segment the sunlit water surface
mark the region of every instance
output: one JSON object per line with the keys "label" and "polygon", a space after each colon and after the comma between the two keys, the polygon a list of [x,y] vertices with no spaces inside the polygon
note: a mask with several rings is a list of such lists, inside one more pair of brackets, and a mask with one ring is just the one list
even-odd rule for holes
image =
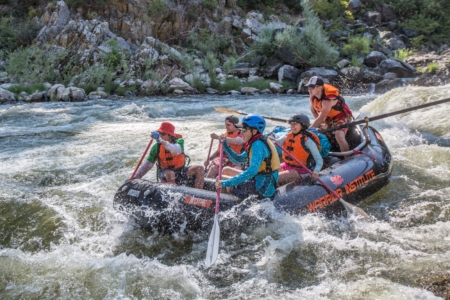
{"label": "sunlit water surface", "polygon": [[[287,118],[294,113],[303,112],[311,116],[306,96],[201,96],[104,101],[92,101],[81,103],[46,103],[0,106],[0,299],[318,299],[439,299],[422,287],[425,279],[448,275],[450,268],[450,146],[450,103],[377,121],[372,124],[381,132],[394,157],[394,171],[389,185],[362,203],[361,207],[377,220],[371,223],[346,217],[327,219],[321,215],[293,216],[275,211],[270,202],[256,204],[243,213],[250,215],[261,208],[273,216],[274,222],[251,228],[242,228],[221,237],[219,260],[205,272],[203,264],[207,246],[208,232],[189,237],[182,232],[169,236],[153,235],[136,228],[131,217],[113,209],[113,197],[119,186],[131,175],[149,140],[150,134],[163,121],[171,121],[185,138],[185,147],[194,164],[202,164],[207,155],[211,132],[224,132],[224,115],[215,112],[214,106],[226,107],[251,113]],[[397,89],[381,96],[369,95],[346,98],[351,108],[361,117],[385,113],[448,97],[449,86],[442,87]],[[219,218],[240,218],[227,211]],[[155,172],[151,171],[145,178],[154,180]],[[268,129],[281,124],[269,121]]]}

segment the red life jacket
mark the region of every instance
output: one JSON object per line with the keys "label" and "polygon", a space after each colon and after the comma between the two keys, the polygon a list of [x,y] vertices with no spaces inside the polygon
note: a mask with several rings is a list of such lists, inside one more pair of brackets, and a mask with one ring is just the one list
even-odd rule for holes
{"label": "red life jacket", "polygon": [[[291,132],[288,133],[282,147],[285,149],[297,159],[301,162],[307,167],[310,168],[314,163],[311,153],[308,147],[306,147],[305,143],[308,137],[309,137],[315,142],[318,147],[320,146],[320,141],[318,137],[314,133],[310,132],[305,134],[299,133],[295,135]],[[299,164],[288,155],[283,152],[283,159],[285,163],[293,167],[301,168],[300,164]]]}
{"label": "red life jacket", "polygon": [[322,100],[333,100],[338,99],[337,103],[333,106],[327,116],[326,121],[340,120],[346,118],[351,118],[352,114],[351,110],[345,102],[345,100],[342,96],[337,88],[333,86],[328,84],[324,84],[324,87],[321,99],[314,97],[313,107],[318,114],[322,111]]}

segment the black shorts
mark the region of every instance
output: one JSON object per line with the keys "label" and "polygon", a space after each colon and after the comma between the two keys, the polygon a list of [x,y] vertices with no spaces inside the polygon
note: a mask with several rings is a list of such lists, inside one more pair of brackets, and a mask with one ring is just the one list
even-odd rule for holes
{"label": "black shorts", "polygon": [[246,198],[250,195],[257,195],[259,198],[260,196],[259,192],[256,189],[255,182],[255,178],[248,180],[232,188],[231,193],[232,194],[242,199]]}

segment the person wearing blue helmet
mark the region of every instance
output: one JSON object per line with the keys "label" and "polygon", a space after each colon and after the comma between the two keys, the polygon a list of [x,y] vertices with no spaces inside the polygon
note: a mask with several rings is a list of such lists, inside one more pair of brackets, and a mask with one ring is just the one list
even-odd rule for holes
{"label": "person wearing blue helmet", "polygon": [[[219,140],[223,142],[223,147],[224,151],[230,160],[236,164],[247,164],[247,168],[242,171],[226,166],[223,171],[225,180],[217,180],[215,185],[217,189],[232,187],[231,193],[241,198],[251,195],[256,195],[260,198],[271,198],[275,194],[278,177],[278,170],[280,167],[280,160],[276,149],[272,142],[262,135],[266,126],[265,119],[258,115],[251,114],[246,116],[242,120],[241,130],[244,143],[243,151],[239,154],[233,151],[227,143],[224,135],[219,136]],[[236,175],[230,178],[225,175]]]}

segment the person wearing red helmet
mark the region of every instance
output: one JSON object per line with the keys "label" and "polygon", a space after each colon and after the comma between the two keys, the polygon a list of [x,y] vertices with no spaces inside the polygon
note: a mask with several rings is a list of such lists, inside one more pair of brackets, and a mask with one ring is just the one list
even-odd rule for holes
{"label": "person wearing red helmet", "polygon": [[185,163],[186,157],[184,153],[184,140],[180,134],[175,133],[175,126],[169,122],[162,122],[159,129],[151,133],[152,138],[158,142],[151,149],[146,161],[139,169],[133,179],[140,179],[151,169],[156,162],[158,168],[157,175],[160,180],[171,183],[185,185],[194,183],[194,187],[201,189],[203,189],[204,179],[204,170],[203,166],[196,165],[192,166],[186,166]]}

